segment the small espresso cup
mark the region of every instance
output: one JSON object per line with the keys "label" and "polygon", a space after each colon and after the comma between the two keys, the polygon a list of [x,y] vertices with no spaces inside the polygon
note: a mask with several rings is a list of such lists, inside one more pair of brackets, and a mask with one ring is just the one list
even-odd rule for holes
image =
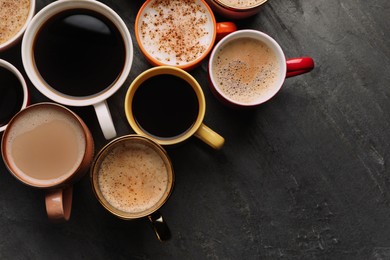
{"label": "small espresso cup", "polygon": [[227,18],[232,19],[240,19],[247,18],[256,14],[261,10],[263,4],[267,2],[267,0],[245,0],[241,1],[233,0],[205,0],[215,12]]}
{"label": "small espresso cup", "polygon": [[236,30],[236,24],[229,22],[223,22],[217,23],[210,7],[203,0],[171,1],[147,0],[140,9],[137,15],[135,23],[135,33],[138,44],[142,52],[148,61],[154,66],[163,65],[168,65],[177,67],[182,69],[189,70],[199,65],[210,52],[216,40]]}
{"label": "small espresso cup", "polygon": [[22,60],[26,73],[36,88],[47,97],[58,103],[70,106],[84,106],[93,105],[105,138],[109,139],[116,136],[116,130],[106,100],[118,90],[126,80],[130,70],[133,58],[133,48],[130,34],[127,27],[119,15],[106,5],[94,0],[59,0],[48,5],[38,12],[34,17],[27,28],[22,43]]}
{"label": "small espresso cup", "polygon": [[133,81],[128,90],[125,99],[125,111],[128,122],[132,128],[136,133],[150,138],[161,145],[174,145],[182,142],[194,135],[215,149],[220,149],[224,143],[224,138],[212,130],[203,123],[206,107],[206,101],[202,89],[197,81],[187,72],[181,69],[170,66],[159,66],[149,69],[142,73]]}
{"label": "small espresso cup", "polygon": [[4,60],[0,59],[0,133],[6,129],[8,123],[15,114],[26,107],[29,101],[29,95],[26,83],[22,75],[17,68],[8,62]]}
{"label": "small espresso cup", "polygon": [[71,215],[72,193],[72,184],[81,178],[88,170],[93,159],[94,148],[93,138],[88,128],[81,118],[65,107],[54,103],[39,103],[30,106],[16,114],[10,122],[3,135],[1,147],[2,157],[10,173],[20,181],[29,186],[46,190],[46,208],[49,219],[56,222],[67,221]]}
{"label": "small espresso cup", "polygon": [[36,2],[35,0],[24,0],[14,1],[6,0],[1,2],[2,4],[0,10],[0,52],[1,52],[13,46],[20,41],[25,30],[34,15]]}
{"label": "small espresso cup", "polygon": [[119,218],[126,220],[130,220],[148,217],[159,240],[164,241],[170,239],[170,231],[163,218],[158,210],[166,203],[173,189],[174,183],[174,173],[171,161],[166,152],[162,147],[148,138],[136,135],[127,135],[115,139],[100,150],[92,164],[90,178],[93,190],[98,200],[105,209]]}
{"label": "small espresso cup", "polygon": [[314,62],[312,58],[308,57],[293,58],[286,60],[284,53],[280,46],[273,38],[262,32],[254,30],[239,30],[227,36],[218,43],[210,56],[209,63],[209,68],[210,88],[213,94],[221,101],[225,104],[234,108],[244,108],[257,106],[269,100],[281,89],[286,77],[290,77],[302,74],[311,71],[314,67]]}

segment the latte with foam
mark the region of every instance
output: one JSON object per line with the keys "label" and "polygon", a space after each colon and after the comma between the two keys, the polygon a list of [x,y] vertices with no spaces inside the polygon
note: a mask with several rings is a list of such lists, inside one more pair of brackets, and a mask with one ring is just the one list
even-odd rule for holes
{"label": "latte with foam", "polygon": [[47,107],[34,107],[36,108],[23,111],[9,126],[7,137],[3,142],[7,142],[6,156],[10,165],[16,174],[31,182],[52,180],[57,182],[68,177],[76,171],[82,162],[85,153],[86,145],[84,130],[77,120],[72,116],[59,109]]}
{"label": "latte with foam", "polygon": [[165,0],[156,0],[149,3],[139,15],[139,21],[137,31],[141,44],[145,51],[154,59],[164,64],[168,65],[179,66],[188,64],[200,58],[210,47],[213,41],[214,26],[213,19],[210,14],[204,3],[198,0],[175,1]]}
{"label": "latte with foam", "polygon": [[241,8],[249,8],[257,6],[264,3],[267,0],[219,0],[219,2],[227,6],[240,9]]}
{"label": "latte with foam", "polygon": [[263,42],[253,38],[245,37],[230,41],[225,45],[221,47],[215,55],[212,65],[213,69],[212,73],[218,87],[223,94],[230,99],[240,103],[248,104],[255,103],[263,95],[268,95],[270,91],[274,91],[274,85],[278,79],[278,75],[280,68],[275,54],[272,49]]}
{"label": "latte with foam", "polygon": [[128,213],[140,213],[146,211],[163,202],[165,198],[169,195],[172,182],[165,162],[157,151],[144,143],[130,140],[125,141],[114,144],[107,153],[101,162],[97,174],[97,180],[100,191],[106,201],[112,206],[118,210]]}
{"label": "latte with foam", "polygon": [[30,11],[30,0],[0,0],[0,45],[6,42],[17,34],[22,28],[26,22],[28,16]]}

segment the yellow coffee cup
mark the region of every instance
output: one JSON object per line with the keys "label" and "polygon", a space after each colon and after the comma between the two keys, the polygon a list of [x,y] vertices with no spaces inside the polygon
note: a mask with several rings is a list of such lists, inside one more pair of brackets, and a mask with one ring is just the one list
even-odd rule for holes
{"label": "yellow coffee cup", "polygon": [[187,72],[179,68],[171,66],[159,66],[147,70],[142,73],[133,81],[128,90],[125,99],[125,111],[127,119],[131,127],[137,134],[148,137],[154,141],[161,145],[174,145],[183,142],[193,135],[215,149],[220,149],[224,143],[224,138],[205,125],[203,121],[206,109],[206,101],[201,87],[197,81]]}

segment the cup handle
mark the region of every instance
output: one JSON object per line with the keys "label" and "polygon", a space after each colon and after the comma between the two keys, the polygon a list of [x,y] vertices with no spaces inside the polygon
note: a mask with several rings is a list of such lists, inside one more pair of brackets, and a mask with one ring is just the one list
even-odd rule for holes
{"label": "cup handle", "polygon": [[216,24],[216,37],[217,41],[218,41],[227,35],[235,31],[237,31],[237,27],[235,23],[231,22],[220,22]]}
{"label": "cup handle", "polygon": [[71,212],[72,200],[73,186],[69,186],[61,189],[49,190],[46,194],[45,201],[47,214],[50,220],[54,222],[64,222],[69,220]]}
{"label": "cup handle", "polygon": [[107,103],[105,99],[103,102],[97,103],[93,105],[101,128],[103,133],[104,137],[108,140],[115,137],[117,135],[113,121],[111,115],[111,114]]}
{"label": "cup handle", "polygon": [[153,227],[155,233],[158,239],[163,242],[168,240],[171,238],[171,234],[170,230],[168,226],[164,220],[161,214],[157,211],[148,216],[148,218]]}
{"label": "cup handle", "polygon": [[195,133],[194,135],[201,140],[213,148],[218,150],[219,149],[224,145],[224,138],[217,133],[215,132],[204,124],[202,123],[199,128]]}
{"label": "cup handle", "polygon": [[287,62],[287,69],[286,78],[295,76],[306,73],[310,71],[315,67],[314,62],[312,58],[310,57],[301,57],[297,58],[293,58],[287,59],[286,64]]}

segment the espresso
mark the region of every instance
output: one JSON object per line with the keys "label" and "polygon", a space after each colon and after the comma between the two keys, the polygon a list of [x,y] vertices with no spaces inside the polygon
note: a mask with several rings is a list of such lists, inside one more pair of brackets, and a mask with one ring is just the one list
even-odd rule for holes
{"label": "espresso", "polygon": [[156,151],[147,145],[140,142],[125,141],[117,144],[112,147],[100,164],[97,177],[99,188],[106,201],[115,208],[121,211],[129,213],[138,213],[146,211],[165,199],[169,194],[169,186],[173,180],[169,177],[167,168],[164,161]]}
{"label": "espresso", "polygon": [[22,84],[19,79],[15,74],[4,67],[0,66],[0,112],[1,110],[0,117],[0,127],[8,124],[10,120],[17,112],[21,110],[23,103],[24,97],[24,93]]}
{"label": "espresso", "polygon": [[273,87],[278,78],[278,74],[280,69],[274,51],[263,42],[259,40],[251,38],[240,38],[229,42],[216,53],[212,64],[213,68],[212,73],[218,87],[225,96],[237,102],[249,104],[257,101],[262,95],[266,95],[271,91],[273,91]]}
{"label": "espresso", "polygon": [[214,26],[213,21],[208,11],[202,2],[198,0],[175,1],[165,0],[154,0],[143,11],[140,16],[138,32],[141,43],[143,47],[150,56],[164,64],[171,65],[182,65],[187,64],[201,57],[207,51],[213,40]]}
{"label": "espresso", "polygon": [[30,9],[30,0],[0,0],[0,45],[6,42],[16,35],[22,28],[26,22]]}
{"label": "espresso", "polygon": [[61,93],[72,96],[88,96],[96,94],[105,90],[115,83],[117,79],[120,75],[124,66],[126,53],[124,41],[117,27],[108,19],[102,15],[96,12],[84,9],[72,9],[56,15],[48,20],[39,31],[35,40],[33,48],[35,63],[40,74],[49,86]]}
{"label": "espresso", "polygon": [[6,155],[11,166],[17,174],[28,180],[55,180],[68,177],[71,174],[78,168],[84,156],[86,144],[84,132],[78,121],[70,115],[57,109],[48,107],[36,107],[23,111],[25,112],[9,125],[8,134],[6,140],[7,144]]}
{"label": "espresso", "polygon": [[227,6],[240,9],[241,8],[249,8],[257,6],[265,2],[267,0],[219,0],[221,3]]}
{"label": "espresso", "polygon": [[171,75],[158,75],[145,80],[138,88],[135,93],[133,99],[132,108],[134,117],[139,127],[150,135],[160,139],[164,139],[175,138],[186,133],[192,127],[198,116],[199,106],[197,97],[195,92],[190,84],[181,78]]}

